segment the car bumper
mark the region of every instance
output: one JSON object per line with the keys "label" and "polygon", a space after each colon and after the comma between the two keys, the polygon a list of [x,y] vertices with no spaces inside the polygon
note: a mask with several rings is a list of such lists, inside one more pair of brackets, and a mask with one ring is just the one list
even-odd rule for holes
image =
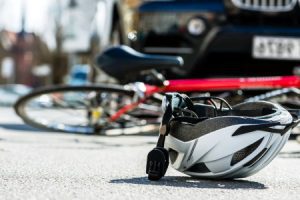
{"label": "car bumper", "polygon": [[228,25],[219,29],[212,40],[209,46],[209,51],[226,52],[239,53],[243,53],[251,55],[252,49],[253,38],[256,36],[284,37],[300,38],[300,28],[275,28],[247,26],[234,26]]}
{"label": "car bumper", "polygon": [[[211,68],[214,69],[218,66],[218,71],[222,74],[229,72],[229,76],[234,73],[230,72],[230,69],[236,73],[238,69],[241,73],[236,75],[253,75],[249,72],[253,69],[254,75],[264,75],[260,69],[255,70],[255,68],[265,67],[265,69],[271,70],[271,68],[267,68],[273,66],[278,70],[273,74],[288,74],[292,73],[292,68],[297,65],[297,61],[262,59],[253,58],[252,54],[253,42],[253,38],[256,36],[263,36],[300,38],[300,28],[275,27],[257,26],[247,26],[227,24],[223,26],[215,26],[209,30],[206,34],[197,39],[189,40],[186,39],[186,35],[180,34],[175,34],[171,35],[165,34],[148,34],[148,37],[143,37],[143,42],[139,42],[139,44],[144,44],[138,47],[139,50],[145,53],[160,54],[169,54],[183,56],[185,63],[183,70],[174,70],[174,73],[182,75],[192,75],[199,76],[199,73],[205,76],[209,75],[216,72],[215,71],[209,72]],[[239,70],[244,66],[245,70]],[[284,68],[285,71],[279,70]]]}

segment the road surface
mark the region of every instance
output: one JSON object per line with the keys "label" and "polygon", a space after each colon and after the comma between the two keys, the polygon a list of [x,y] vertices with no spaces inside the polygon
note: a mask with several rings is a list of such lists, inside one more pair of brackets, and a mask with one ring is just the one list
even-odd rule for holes
{"label": "road surface", "polygon": [[0,108],[0,199],[121,199],[162,199],[167,200],[200,199],[204,200],[213,199],[256,199],[271,199],[286,200],[291,199],[300,200],[300,144],[290,140],[278,157],[267,167],[255,175],[248,178],[231,181],[217,181],[193,179],[178,172],[170,167],[164,179],[158,182],[148,182],[145,171],[146,154],[155,146],[156,136],[132,136],[110,137],[75,135],[41,131],[24,125],[11,108]]}

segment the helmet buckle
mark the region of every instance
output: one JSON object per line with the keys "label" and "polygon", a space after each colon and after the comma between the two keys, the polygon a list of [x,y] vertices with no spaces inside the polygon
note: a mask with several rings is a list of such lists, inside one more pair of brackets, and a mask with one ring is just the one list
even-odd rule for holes
{"label": "helmet buckle", "polygon": [[147,157],[146,173],[148,174],[148,179],[154,181],[156,181],[162,178],[165,174],[167,170],[169,163],[169,157],[168,152],[166,149],[159,147],[157,147],[150,151]]}

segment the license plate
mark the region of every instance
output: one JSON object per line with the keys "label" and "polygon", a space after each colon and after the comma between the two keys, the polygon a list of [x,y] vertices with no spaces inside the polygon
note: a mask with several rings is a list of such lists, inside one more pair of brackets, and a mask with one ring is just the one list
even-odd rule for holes
{"label": "license plate", "polygon": [[268,59],[287,60],[300,60],[300,39],[296,38],[274,37],[270,37],[256,36],[253,38],[253,42],[252,55],[254,58],[263,59]]}

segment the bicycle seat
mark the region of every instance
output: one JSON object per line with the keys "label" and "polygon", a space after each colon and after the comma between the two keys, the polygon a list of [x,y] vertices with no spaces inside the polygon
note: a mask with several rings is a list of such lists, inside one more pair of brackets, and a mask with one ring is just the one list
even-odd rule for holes
{"label": "bicycle seat", "polygon": [[121,78],[125,75],[131,73],[135,73],[146,70],[151,69],[165,69],[173,67],[179,67],[183,65],[183,60],[181,57],[173,56],[169,56],[153,55],[145,54],[138,52],[131,48],[127,46],[118,46],[116,47],[112,47],[106,50],[100,55],[98,56],[96,61],[99,67],[103,70],[108,74],[116,78]]}

